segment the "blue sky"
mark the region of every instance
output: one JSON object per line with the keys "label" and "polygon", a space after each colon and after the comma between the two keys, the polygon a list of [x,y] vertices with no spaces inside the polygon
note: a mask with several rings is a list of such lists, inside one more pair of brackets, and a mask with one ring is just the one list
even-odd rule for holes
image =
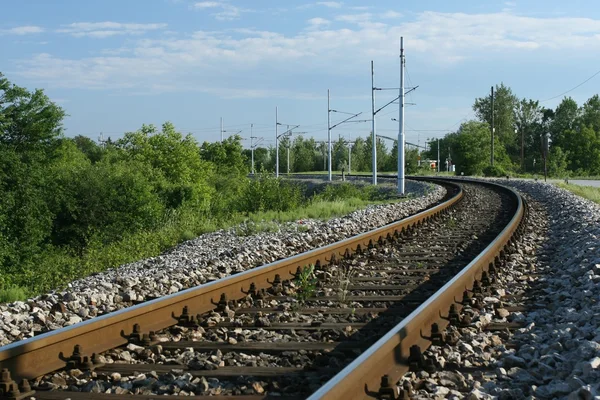
{"label": "blue sky", "polygon": [[[224,117],[226,132],[243,131],[241,136],[250,137],[250,124],[254,123],[254,133],[265,138],[266,144],[274,144],[275,106],[281,123],[297,125],[308,135],[323,140],[327,134],[327,89],[331,89],[331,109],[363,114],[370,119],[370,60],[375,60],[375,86],[396,88],[399,84],[399,38],[404,35],[408,86],[420,85],[407,99],[406,124],[408,142],[443,135],[443,130],[456,129],[462,120],[472,117],[473,99],[489,94],[490,86],[504,81],[520,97],[545,100],[568,90],[595,73],[600,67],[600,8],[595,1],[530,0],[526,1],[357,1],[125,0],[19,0],[0,0],[0,70],[14,83],[30,88],[42,88],[70,114],[65,123],[67,137],[82,134],[96,139],[101,132],[116,139],[144,124],[172,121],[183,133],[192,133],[200,142],[219,140],[219,118]],[[377,116],[378,133],[391,136],[397,134],[397,106],[390,106]],[[371,125],[356,123],[336,127],[331,133],[348,138],[368,135]],[[569,94],[580,103],[599,91],[600,75]],[[397,92],[377,92],[376,101],[378,108],[392,99]],[[561,98],[541,103],[553,108]],[[342,115],[331,115],[335,123]]]}

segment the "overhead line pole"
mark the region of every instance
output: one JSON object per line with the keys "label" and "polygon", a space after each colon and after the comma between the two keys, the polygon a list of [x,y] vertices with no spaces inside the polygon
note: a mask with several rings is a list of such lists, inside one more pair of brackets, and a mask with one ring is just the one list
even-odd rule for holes
{"label": "overhead line pole", "polygon": [[223,142],[224,138],[224,132],[223,123],[223,119],[221,116],[220,121],[220,128],[221,142]]}
{"label": "overhead line pole", "polygon": [[375,97],[374,92],[375,94],[374,79],[374,64],[372,59],[371,63],[372,83],[372,184],[377,186],[377,160],[376,137],[375,106]]}
{"label": "overhead line pole", "polygon": [[[332,153],[331,130],[344,123],[365,122],[369,120],[362,120],[350,121],[354,118],[362,114],[362,112],[354,114],[331,109],[330,106],[330,91],[329,88],[327,92],[328,106],[328,142],[327,140],[328,148],[328,180],[331,181],[332,179]],[[351,115],[351,116],[339,122],[332,126],[330,116],[331,112],[333,112]]]}
{"label": "overhead line pole", "polygon": [[494,136],[495,132],[494,121],[494,88],[492,85],[491,90],[491,165],[493,168],[494,164]]}
{"label": "overhead line pole", "polygon": [[278,109],[276,105],[275,115],[276,113],[276,124],[275,122],[276,133],[275,138],[276,136],[276,178],[280,177],[279,176],[279,145],[278,124],[279,126],[278,119]]}
{"label": "overhead line pole", "polygon": [[438,137],[437,142],[437,160],[436,164],[437,168],[437,172],[439,175],[440,169],[440,165],[439,167],[440,161],[440,142],[439,144],[440,139]]}
{"label": "overhead line pole", "polygon": [[404,195],[405,189],[405,161],[404,163],[405,152],[404,117],[404,104],[405,100],[404,85],[404,60],[403,37],[401,37],[400,46],[400,89],[399,96],[400,100],[399,117],[398,149],[398,172],[397,193],[400,195]]}
{"label": "overhead line pole", "polygon": [[332,182],[332,153],[331,132],[330,115],[331,111],[330,104],[330,91],[328,88],[327,93],[327,105],[328,111],[327,115],[328,125],[328,180]]}
{"label": "overhead line pole", "polygon": [[251,145],[250,143],[251,149],[251,172],[253,176],[254,174],[254,151],[253,138],[254,140],[253,131],[253,124],[251,124],[251,137],[250,135],[251,141]]}

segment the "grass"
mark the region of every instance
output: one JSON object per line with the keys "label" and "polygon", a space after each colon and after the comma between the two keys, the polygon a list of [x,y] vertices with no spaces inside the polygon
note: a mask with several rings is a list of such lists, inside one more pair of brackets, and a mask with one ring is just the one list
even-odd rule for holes
{"label": "grass", "polygon": [[[286,212],[267,211],[248,214],[234,214],[225,219],[217,219],[188,210],[174,213],[164,220],[157,229],[138,232],[113,243],[105,244],[100,237],[92,239],[83,254],[74,254],[63,248],[51,248],[38,254],[31,262],[23,265],[18,278],[0,280],[0,303],[23,300],[29,296],[47,292],[48,290],[64,288],[66,283],[86,276],[138,260],[156,256],[172,248],[182,242],[193,239],[203,234],[223,229],[233,228],[234,233],[240,236],[248,236],[262,232],[279,232],[279,223],[292,222],[304,219],[317,219],[324,220],[345,215],[369,205],[403,200],[392,198],[384,198],[369,186],[354,189],[342,185],[326,192],[333,197],[328,200],[317,196],[303,206]],[[306,231],[308,227],[298,224],[298,231]]]}
{"label": "grass", "polygon": [[22,301],[27,300],[28,296],[26,289],[18,286],[11,286],[7,288],[0,289],[0,304],[6,303],[10,303],[21,300]]}
{"label": "grass", "polygon": [[557,183],[556,185],[559,187],[569,191],[579,196],[594,202],[600,205],[600,188],[587,186],[582,186],[571,184]]}

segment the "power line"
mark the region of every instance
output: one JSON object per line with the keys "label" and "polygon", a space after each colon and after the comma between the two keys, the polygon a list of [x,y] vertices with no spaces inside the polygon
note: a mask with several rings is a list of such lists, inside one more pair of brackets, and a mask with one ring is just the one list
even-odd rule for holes
{"label": "power line", "polygon": [[543,100],[540,101],[540,103],[546,102],[557,98],[562,96],[578,88],[589,81],[593,78],[599,74],[600,74],[600,70],[594,74],[581,83],[571,89],[568,90],[556,96]]}

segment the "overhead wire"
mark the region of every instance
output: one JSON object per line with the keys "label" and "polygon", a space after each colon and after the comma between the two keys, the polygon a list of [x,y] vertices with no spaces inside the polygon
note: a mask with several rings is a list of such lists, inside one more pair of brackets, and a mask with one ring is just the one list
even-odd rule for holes
{"label": "overhead wire", "polygon": [[599,74],[600,74],[600,70],[579,84],[572,88],[556,96],[543,100],[540,101],[540,103],[546,102],[555,99],[564,95],[578,88],[586,83]]}

